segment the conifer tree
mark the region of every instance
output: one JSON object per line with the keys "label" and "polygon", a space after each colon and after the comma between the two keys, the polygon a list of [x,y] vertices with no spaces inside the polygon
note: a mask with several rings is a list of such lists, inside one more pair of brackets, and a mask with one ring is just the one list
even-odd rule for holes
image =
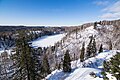
{"label": "conifer tree", "polygon": [[120,53],[118,51],[117,53],[114,57],[109,60],[111,61],[105,61],[103,64],[104,70],[103,68],[104,71],[103,72],[104,80],[108,79],[108,76],[107,78],[106,73],[109,73],[113,75],[111,76],[113,76],[118,80],[120,80]]}
{"label": "conifer tree", "polygon": [[97,22],[95,22],[94,24],[94,28],[95,30],[97,26]]}
{"label": "conifer tree", "polygon": [[103,75],[103,79],[105,80],[109,80],[106,75],[107,75],[106,72],[107,71],[109,70],[108,64],[105,60],[103,63],[103,67],[104,67],[102,72],[100,73]]}
{"label": "conifer tree", "polygon": [[94,38],[93,37],[92,35],[90,38],[90,41],[87,47],[87,51],[85,52],[87,52],[86,57],[88,58],[96,55],[97,50],[96,47],[96,43]]}
{"label": "conifer tree", "polygon": [[77,40],[78,30],[77,29],[79,28],[77,28],[75,30],[76,34],[76,38]]}
{"label": "conifer tree", "polygon": [[70,72],[71,70],[71,63],[69,51],[70,50],[66,50],[66,53],[64,54],[63,67],[63,71],[66,72]]}
{"label": "conifer tree", "polygon": [[112,58],[111,59],[109,63],[110,64],[109,67],[110,65],[110,70],[109,70],[112,75],[113,73],[113,76],[115,76],[117,80],[120,80],[120,53],[118,51],[117,54]]}
{"label": "conifer tree", "polygon": [[99,52],[97,53],[99,53],[103,52],[103,48],[101,43],[99,50]]}
{"label": "conifer tree", "polygon": [[87,58],[91,57],[92,53],[92,42],[93,36],[92,38],[91,36],[90,41],[87,47],[87,52],[86,50],[87,54],[86,52],[86,58]]}
{"label": "conifer tree", "polygon": [[29,45],[26,40],[25,35],[23,35],[24,33],[22,30],[19,34],[19,37],[16,41],[16,53],[12,55],[12,59],[14,60],[14,65],[12,66],[15,71],[12,76],[12,79],[15,80],[35,80],[40,79],[39,74],[37,74],[36,68],[35,64],[36,64],[35,60],[33,60],[33,55],[31,47],[29,47]]}
{"label": "conifer tree", "polygon": [[110,39],[109,44],[109,50],[112,50],[112,43]]}
{"label": "conifer tree", "polygon": [[45,54],[42,61],[42,66],[41,73],[43,74],[43,78],[44,77],[51,73],[49,63],[47,54]]}
{"label": "conifer tree", "polygon": [[82,46],[80,57],[80,61],[83,62],[84,60],[85,48],[84,49],[85,43],[83,43]]}
{"label": "conifer tree", "polygon": [[96,47],[96,43],[94,38],[93,40],[92,47],[92,56],[95,56],[97,51]]}

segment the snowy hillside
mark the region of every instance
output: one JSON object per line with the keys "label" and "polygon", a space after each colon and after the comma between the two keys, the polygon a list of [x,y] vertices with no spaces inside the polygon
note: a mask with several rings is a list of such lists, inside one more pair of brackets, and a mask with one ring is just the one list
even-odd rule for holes
{"label": "snowy hillside", "polygon": [[[51,74],[46,77],[46,79],[51,80],[103,80],[103,75],[102,77],[101,72],[103,68],[103,61],[105,60],[109,60],[112,56],[116,54],[116,51],[120,52],[119,50],[120,46],[119,47],[120,42],[119,33],[120,35],[119,29],[112,25],[103,25],[97,24],[96,28],[93,27],[95,26],[91,26],[81,30],[77,30],[73,32],[72,33],[67,35],[60,41],[61,43],[57,50],[55,54],[57,55],[57,60],[58,62],[62,62],[61,58],[63,59],[64,54],[66,50],[69,50],[70,52],[70,56],[73,61],[71,62],[72,72],[70,73],[65,73],[61,70],[56,70],[51,73]],[[93,36],[96,42],[96,46],[97,50],[98,51],[101,44],[103,45],[104,52],[100,53],[99,53],[94,57],[92,57],[86,60],[82,63],[81,63],[79,59],[80,53],[81,47],[82,49],[82,44],[85,43],[85,47],[86,49],[90,41],[91,36]],[[98,76],[95,78],[89,75],[93,72]],[[112,46],[112,50],[109,50],[110,44],[110,42]],[[112,76],[108,77],[111,78],[111,77]],[[114,77],[113,78],[114,80]]]}
{"label": "snowy hillside", "polygon": [[[102,70],[103,61],[105,60],[109,60],[112,56],[116,54],[117,50],[112,50],[110,51],[105,51],[101,53],[100,53],[95,57],[90,58],[86,60],[82,63],[81,64],[80,60],[78,60],[71,62],[72,69],[73,69],[71,73],[65,73],[61,70],[56,70],[51,73],[51,74],[46,77],[46,79],[51,80],[103,80],[102,75],[100,73]],[[90,75],[91,72],[93,72],[98,76],[95,78],[91,76]],[[112,80],[110,76],[109,78]],[[84,67],[82,66],[83,64],[84,66]],[[120,52],[119,50],[118,52]]]}
{"label": "snowy hillside", "polygon": [[69,49],[72,56],[72,58],[74,54],[79,56],[79,53],[82,46],[82,43],[85,42],[85,47],[87,47],[87,45],[88,45],[90,41],[90,37],[93,36],[95,38],[97,49],[97,51],[102,43],[104,49],[107,50],[109,50],[109,46],[111,42],[113,49],[114,50],[119,50],[120,46],[117,44],[120,44],[120,39],[116,33],[120,34],[119,30],[118,32],[119,28],[117,31],[116,27],[115,27],[112,25],[97,25],[97,29],[93,29],[95,28],[92,26],[91,26],[87,28],[82,30],[78,30],[76,35],[76,32],[72,33],[73,34],[68,34],[61,42],[61,46],[59,47],[58,48],[57,54],[59,55],[60,54],[61,56],[61,52],[63,54],[66,49]]}
{"label": "snowy hillside", "polygon": [[[21,76],[17,76],[19,70],[21,74],[21,68],[25,77],[26,75],[26,71],[30,71],[30,75],[33,76],[32,74],[39,74],[35,76],[37,80],[88,80],[103,80],[103,78],[109,77],[110,80],[117,80],[115,79],[116,75],[114,78],[111,74],[113,73],[108,73],[107,70],[112,72],[112,69],[110,69],[111,66],[114,67],[114,65],[110,64],[105,64],[105,61],[114,61],[110,58],[117,54],[120,54],[120,30],[119,26],[115,26],[111,24],[109,25],[103,25],[98,23],[95,28],[95,25],[91,25],[83,28],[79,27],[75,27],[75,30],[67,32],[67,33],[48,36],[42,36],[44,37],[39,36],[33,39],[28,40],[30,39],[28,38],[34,37],[36,36],[34,35],[27,37],[21,36],[20,39],[16,40],[16,47],[6,50],[6,52],[5,53],[3,49],[0,49],[0,60],[2,63],[0,64],[0,68],[3,75],[2,78],[11,78],[12,74],[16,73],[16,74],[13,78],[17,79],[22,77],[23,79],[24,80],[28,80]],[[115,63],[115,68],[117,63],[118,71],[119,69],[119,56],[113,63],[114,64]],[[119,76],[118,72],[116,69],[115,75],[117,72],[118,78]],[[7,77],[6,74],[10,74]],[[14,66],[11,68],[12,65],[16,65]],[[105,68],[106,70],[107,68],[106,73],[105,72]],[[106,66],[108,67],[109,66],[109,70]],[[38,33],[40,32],[36,32],[34,33]],[[19,33],[19,35],[23,35],[21,34]],[[40,47],[45,47],[43,48]],[[20,65],[19,67],[17,66]]]}
{"label": "snowy hillside", "polygon": [[61,40],[65,35],[66,34],[56,34],[58,35],[45,36],[42,37],[37,39],[37,40],[32,41],[32,46],[36,48],[41,47],[47,47],[52,46],[57,42]]}

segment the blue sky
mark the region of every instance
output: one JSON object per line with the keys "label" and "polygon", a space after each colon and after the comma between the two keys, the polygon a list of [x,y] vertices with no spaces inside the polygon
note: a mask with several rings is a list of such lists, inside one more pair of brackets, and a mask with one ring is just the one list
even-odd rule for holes
{"label": "blue sky", "polygon": [[116,19],[120,18],[120,0],[0,0],[0,25],[42,25],[56,26],[73,25],[79,25],[86,22],[96,21],[110,19]]}

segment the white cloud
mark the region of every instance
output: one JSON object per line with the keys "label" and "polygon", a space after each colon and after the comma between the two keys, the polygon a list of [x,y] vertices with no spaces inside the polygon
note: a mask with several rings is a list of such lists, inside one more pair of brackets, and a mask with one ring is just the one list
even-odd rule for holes
{"label": "white cloud", "polygon": [[104,14],[100,16],[101,18],[106,19],[116,19],[120,18],[120,0],[114,3],[114,4],[109,7],[107,7],[103,9],[104,13]]}
{"label": "white cloud", "polygon": [[102,6],[109,4],[108,3],[110,2],[108,1],[96,1],[92,3],[95,4],[99,6],[103,5]]}
{"label": "white cloud", "polygon": [[118,1],[115,3],[110,7],[105,8],[104,11],[115,12],[119,12],[120,10],[120,1]]}
{"label": "white cloud", "polygon": [[101,18],[106,19],[111,19],[113,18],[116,19],[114,18],[119,19],[120,17],[120,12],[116,12],[118,13],[106,13],[101,16]]}

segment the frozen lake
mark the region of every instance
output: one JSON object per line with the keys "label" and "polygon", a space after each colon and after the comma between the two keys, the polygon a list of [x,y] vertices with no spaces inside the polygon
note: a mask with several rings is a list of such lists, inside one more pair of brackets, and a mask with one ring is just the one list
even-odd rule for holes
{"label": "frozen lake", "polygon": [[41,47],[47,47],[52,46],[57,42],[61,40],[65,35],[66,34],[56,34],[58,35],[45,36],[39,38],[33,41],[32,42],[32,47],[36,48]]}

